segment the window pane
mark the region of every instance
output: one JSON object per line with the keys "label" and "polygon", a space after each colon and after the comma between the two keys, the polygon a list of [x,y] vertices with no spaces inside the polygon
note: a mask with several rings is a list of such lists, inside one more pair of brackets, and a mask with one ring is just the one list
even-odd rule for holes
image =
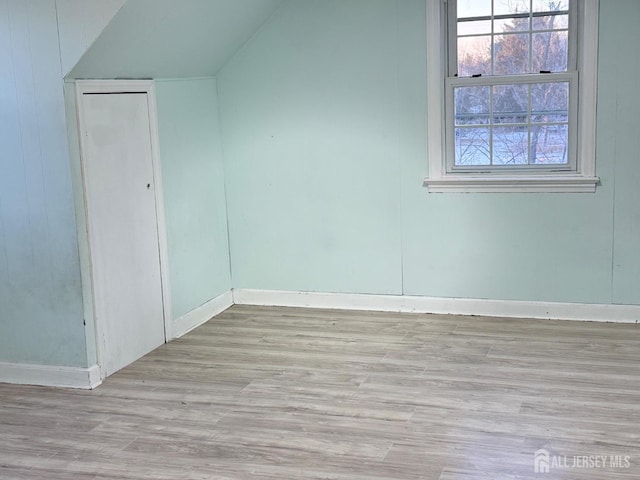
{"label": "window pane", "polygon": [[489,101],[490,93],[488,85],[487,87],[462,87],[454,89],[455,111],[455,120],[457,125],[489,124]]}
{"label": "window pane", "polygon": [[567,13],[562,15],[542,16],[533,18],[533,30],[551,30],[564,29],[568,28],[568,17]]}
{"label": "window pane", "polygon": [[538,123],[563,122],[568,122],[569,98],[569,82],[562,82],[558,83],[544,83],[531,85],[531,96],[532,122]]}
{"label": "window pane", "polygon": [[500,15],[516,13],[529,13],[529,0],[494,0],[494,15]]}
{"label": "window pane", "polygon": [[494,75],[504,75],[529,73],[530,69],[529,54],[529,34],[511,34],[509,35],[499,35],[494,37]]}
{"label": "window pane", "polygon": [[478,37],[464,37],[458,39],[458,76],[462,77],[476,75],[476,74],[489,75],[491,68],[491,36],[482,36]]}
{"label": "window pane", "polygon": [[514,127],[496,127],[493,131],[493,165],[524,165],[528,164],[528,130],[526,125]]}
{"label": "window pane", "polygon": [[491,23],[490,19],[485,21],[478,21],[458,22],[458,28],[457,26],[459,36],[465,35],[482,34],[491,34]]}
{"label": "window pane", "polygon": [[564,11],[568,10],[569,0],[532,0],[533,7],[533,11],[536,12],[560,11]]}
{"label": "window pane", "polygon": [[531,128],[531,164],[568,164],[568,125],[533,125]]}
{"label": "window pane", "polygon": [[533,39],[533,46],[532,50],[533,56],[532,62],[534,72],[547,71],[555,72],[566,71],[568,62],[568,36],[565,30],[560,32],[556,32],[534,33],[532,37]]}
{"label": "window pane", "polygon": [[567,71],[569,55],[569,0],[447,0],[457,2],[458,11],[457,34],[457,74],[460,78],[475,76],[506,76],[495,81],[479,79],[455,81],[453,87],[453,132],[454,166],[487,167],[474,170],[486,171],[493,167],[537,165],[568,165],[569,120],[570,81],[553,81],[557,76],[550,75],[513,79],[507,76]]}
{"label": "window pane", "polygon": [[494,32],[498,34],[506,32],[523,31],[527,31],[529,28],[529,18],[510,18],[506,19],[502,19],[494,20]]}
{"label": "window pane", "polygon": [[476,17],[483,16],[491,16],[491,0],[457,0],[457,14],[458,18]]}
{"label": "window pane", "polygon": [[455,166],[478,165],[490,165],[490,132],[489,128],[455,128]]}
{"label": "window pane", "polygon": [[494,123],[527,123],[529,85],[498,85],[493,87],[493,107]]}

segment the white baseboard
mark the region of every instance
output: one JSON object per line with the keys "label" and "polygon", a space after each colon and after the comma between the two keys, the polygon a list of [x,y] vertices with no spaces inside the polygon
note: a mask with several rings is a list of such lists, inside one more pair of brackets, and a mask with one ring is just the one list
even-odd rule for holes
{"label": "white baseboard", "polygon": [[640,305],[616,305],[540,302],[446,298],[414,296],[353,294],[275,291],[243,289],[233,289],[234,304],[243,305],[280,306],[292,307],[403,312],[524,318],[631,323],[638,323],[640,319]]}
{"label": "white baseboard", "polygon": [[211,300],[174,321],[172,330],[173,338],[178,338],[184,335],[190,331],[196,328],[227,309],[233,305],[233,298],[232,291],[230,290]]}
{"label": "white baseboard", "polygon": [[64,367],[24,364],[0,363],[0,383],[7,383],[81,389],[93,389],[100,385],[102,381],[99,367],[96,365],[86,368],[76,367]]}

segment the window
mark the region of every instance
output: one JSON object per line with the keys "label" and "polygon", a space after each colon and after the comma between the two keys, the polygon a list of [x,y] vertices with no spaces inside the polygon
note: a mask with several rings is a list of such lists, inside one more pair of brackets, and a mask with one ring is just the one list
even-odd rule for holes
{"label": "window", "polygon": [[429,70],[428,79],[429,175],[425,182],[430,191],[533,191],[576,192],[594,191],[598,180],[595,176],[595,109],[598,0],[428,0],[428,37]]}

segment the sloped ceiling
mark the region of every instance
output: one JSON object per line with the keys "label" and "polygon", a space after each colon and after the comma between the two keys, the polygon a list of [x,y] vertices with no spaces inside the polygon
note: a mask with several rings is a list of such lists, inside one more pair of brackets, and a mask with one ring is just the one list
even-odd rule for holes
{"label": "sloped ceiling", "polygon": [[76,79],[153,78],[214,76],[225,63],[260,27],[278,8],[283,0],[128,0],[94,43],[66,77]]}

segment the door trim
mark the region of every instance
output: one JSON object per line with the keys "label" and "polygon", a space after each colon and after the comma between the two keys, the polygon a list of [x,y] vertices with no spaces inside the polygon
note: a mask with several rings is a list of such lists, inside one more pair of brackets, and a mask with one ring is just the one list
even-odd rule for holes
{"label": "door trim", "polygon": [[93,317],[95,324],[95,336],[97,363],[100,369],[100,375],[103,380],[106,376],[106,360],[110,354],[106,331],[103,321],[96,310],[94,269],[92,260],[96,255],[92,241],[92,222],[89,216],[89,201],[87,193],[86,164],[87,157],[84,133],[86,125],[83,107],[83,95],[90,94],[142,93],[147,95],[151,142],[157,229],[160,260],[160,268],[165,338],[165,343],[173,339],[173,325],[168,254],[168,248],[160,156],[155,85],[154,80],[76,80],[76,110],[78,126],[83,199],[88,242],[90,274],[89,276]]}

